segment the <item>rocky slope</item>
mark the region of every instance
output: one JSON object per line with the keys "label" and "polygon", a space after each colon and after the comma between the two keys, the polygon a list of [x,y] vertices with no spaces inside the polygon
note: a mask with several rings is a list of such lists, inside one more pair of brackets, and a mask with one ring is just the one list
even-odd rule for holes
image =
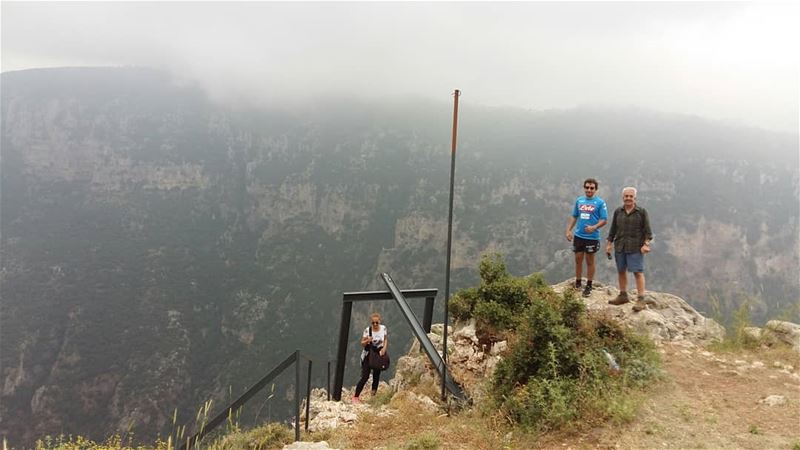
{"label": "rocky slope", "polygon": [[[615,306],[606,304],[619,293],[615,287],[599,286],[585,302],[591,314],[606,314],[653,339],[665,361],[666,380],[652,389],[637,416],[622,428],[612,425],[578,433],[548,434],[531,440],[515,441],[512,432],[486,444],[515,448],[685,448],[699,445],[715,448],[787,448],[796,444],[795,425],[800,416],[800,351],[800,325],[772,320],[773,339],[761,341],[775,348],[729,354],[706,350],[708,344],[722,339],[724,331],[719,324],[703,316],[679,297],[667,293],[649,292],[656,305],[637,313],[632,312],[631,305]],[[447,407],[438,402],[439,382],[426,357],[415,344],[406,356],[399,358],[395,377],[381,386],[379,395],[387,390],[395,393],[388,405],[373,407],[366,404],[351,404],[345,395],[342,402],[327,402],[324,389],[315,390],[311,399],[309,431],[356,429],[353,433],[335,433],[330,446],[344,448],[375,448],[376,439],[358,433],[371,433],[358,424],[369,417],[371,427],[382,421],[401,421],[400,416],[411,411],[422,416],[443,417]],[[473,324],[456,324],[448,342],[452,372],[474,400],[480,401],[486,382],[503,353],[505,342],[497,342],[490,348],[481,348]],[[449,440],[443,432],[440,448],[470,448],[458,440]],[[437,324],[429,335],[441,353],[442,324]],[[330,448],[327,442],[293,444],[284,448]],[[397,444],[412,439],[423,430],[410,430],[406,437],[394,436]],[[552,287],[557,291],[571,288],[572,279]]]}

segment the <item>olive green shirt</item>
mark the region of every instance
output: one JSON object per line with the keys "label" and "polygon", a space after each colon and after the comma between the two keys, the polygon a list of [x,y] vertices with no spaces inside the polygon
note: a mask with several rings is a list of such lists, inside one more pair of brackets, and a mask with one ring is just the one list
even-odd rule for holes
{"label": "olive green shirt", "polygon": [[648,214],[645,209],[635,205],[629,214],[623,207],[617,208],[613,213],[610,230],[607,238],[609,242],[614,242],[616,252],[623,252],[630,253],[639,252],[644,242],[652,240],[653,236],[650,226]]}

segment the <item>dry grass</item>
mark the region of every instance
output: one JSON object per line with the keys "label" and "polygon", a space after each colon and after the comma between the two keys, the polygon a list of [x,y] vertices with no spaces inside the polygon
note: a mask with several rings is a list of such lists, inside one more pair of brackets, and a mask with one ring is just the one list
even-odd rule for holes
{"label": "dry grass", "polygon": [[393,411],[392,415],[370,414],[363,414],[355,427],[344,430],[329,441],[332,447],[359,449],[385,448],[390,449],[424,449],[422,448],[492,450],[504,448],[532,448],[534,437],[510,428],[494,418],[481,416],[471,410],[454,411],[448,416],[445,411],[432,412],[421,410],[419,404],[395,399],[390,404]]}

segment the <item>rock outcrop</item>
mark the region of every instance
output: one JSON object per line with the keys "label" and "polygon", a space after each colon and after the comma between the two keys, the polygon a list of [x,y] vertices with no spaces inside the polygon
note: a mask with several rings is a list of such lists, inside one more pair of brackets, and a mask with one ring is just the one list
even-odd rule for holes
{"label": "rock outcrop", "polygon": [[[593,290],[590,296],[584,299],[588,310],[596,313],[607,314],[617,319],[621,323],[652,338],[655,342],[674,341],[686,340],[699,345],[705,345],[715,341],[720,341],[724,336],[724,328],[714,320],[704,317],[683,299],[672,294],[656,292],[647,292],[645,297],[655,302],[655,306],[650,306],[645,310],[638,312],[632,310],[633,302],[618,306],[609,305],[608,301],[616,297],[620,292],[618,288],[595,281]],[[574,279],[569,279],[551,287],[560,294],[573,286]],[[629,291],[630,299],[636,299],[635,291]]]}
{"label": "rock outcrop", "polygon": [[[701,347],[724,338],[724,328],[713,320],[703,316],[681,298],[667,293],[650,292],[646,295],[656,303],[641,312],[632,312],[632,303],[619,306],[609,305],[608,301],[619,295],[619,289],[595,282],[595,289],[589,297],[584,299],[588,311],[593,314],[608,314],[626,326],[650,337],[658,344],[670,342],[690,347]],[[490,347],[481,344],[477,336],[474,322],[456,324],[448,328],[448,365],[454,378],[461,385],[468,397],[479,403],[487,394],[488,383],[507,346],[507,341],[494,342]],[[388,406],[398,402],[413,402],[419,409],[433,412],[442,407],[437,402],[441,388],[440,380],[427,357],[422,351],[418,342],[414,341],[408,353],[397,359],[395,376],[388,383],[382,383],[378,393],[390,388],[395,393]],[[326,401],[326,392],[318,388],[312,394],[310,431],[352,425],[357,421],[359,413],[370,407],[364,404],[351,404],[349,391],[344,390],[341,402]],[[443,324],[434,324],[428,336],[441,355],[443,336]],[[575,281],[570,279],[551,287],[560,294],[570,288]],[[795,329],[787,325],[775,326],[769,329],[789,330],[784,333],[788,337]],[[382,405],[377,414],[391,414],[391,410]]]}
{"label": "rock outcrop", "polygon": [[767,322],[764,328],[752,327],[745,328],[745,333],[749,338],[762,344],[770,346],[778,344],[789,345],[796,352],[800,353],[800,325],[791,322],[775,320],[772,320]]}

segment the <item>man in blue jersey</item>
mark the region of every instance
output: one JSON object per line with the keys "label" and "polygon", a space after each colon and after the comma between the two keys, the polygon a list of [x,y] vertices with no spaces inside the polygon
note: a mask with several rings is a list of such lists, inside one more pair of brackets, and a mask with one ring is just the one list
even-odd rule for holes
{"label": "man in blue jersey", "polygon": [[593,278],[595,271],[594,255],[599,247],[600,234],[599,229],[607,223],[607,206],[603,199],[597,196],[598,182],[593,178],[587,178],[583,184],[585,194],[577,198],[565,234],[567,240],[573,243],[573,251],[575,255],[575,288],[580,290],[582,283],[582,268],[584,259],[586,260],[587,270],[587,283],[582,293],[583,297],[587,297],[591,294]]}

